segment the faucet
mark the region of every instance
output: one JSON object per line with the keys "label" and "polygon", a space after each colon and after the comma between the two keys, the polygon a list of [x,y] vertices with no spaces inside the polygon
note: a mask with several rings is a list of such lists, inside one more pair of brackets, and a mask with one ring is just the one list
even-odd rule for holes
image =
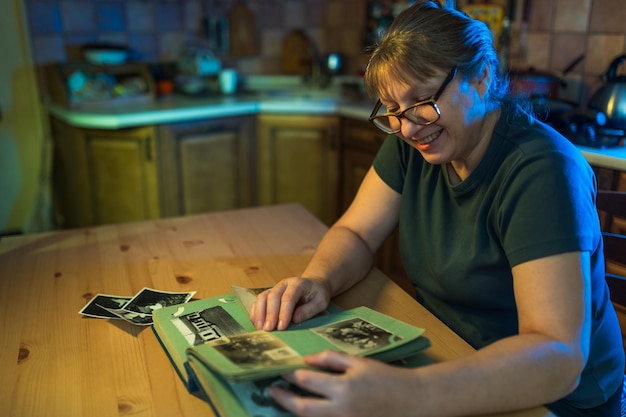
{"label": "faucet", "polygon": [[322,65],[322,62],[318,50],[312,42],[309,49],[309,54],[311,57],[311,68],[310,73],[304,76],[304,83],[309,86],[323,88],[327,87],[330,81],[329,73],[327,73]]}

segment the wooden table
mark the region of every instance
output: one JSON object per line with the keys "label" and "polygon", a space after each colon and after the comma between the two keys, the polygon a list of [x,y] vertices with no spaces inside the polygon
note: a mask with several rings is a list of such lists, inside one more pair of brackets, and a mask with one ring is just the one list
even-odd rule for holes
{"label": "wooden table", "polygon": [[[282,205],[227,212],[3,238],[0,242],[0,368],[2,376],[0,391],[0,415],[13,417],[134,416],[211,416],[209,404],[186,391],[150,328],[134,326],[119,320],[109,320],[83,317],[77,312],[97,293],[131,296],[144,287],[170,291],[197,291],[196,299],[230,292],[230,284],[248,287],[271,285],[282,277],[299,275],[327,228],[299,205]],[[365,305],[426,329],[426,336],[433,342],[426,354],[438,362],[469,354],[473,349],[378,270],[373,270],[366,279],[335,301],[344,307]],[[544,408],[509,415],[537,417],[550,415]]]}

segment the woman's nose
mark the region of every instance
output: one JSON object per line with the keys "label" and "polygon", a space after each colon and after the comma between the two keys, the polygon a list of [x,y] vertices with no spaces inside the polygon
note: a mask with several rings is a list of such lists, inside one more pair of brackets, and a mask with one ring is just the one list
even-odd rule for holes
{"label": "woman's nose", "polygon": [[401,118],[401,133],[404,137],[409,138],[410,138],[416,135],[416,134],[425,126],[416,124],[405,118]]}

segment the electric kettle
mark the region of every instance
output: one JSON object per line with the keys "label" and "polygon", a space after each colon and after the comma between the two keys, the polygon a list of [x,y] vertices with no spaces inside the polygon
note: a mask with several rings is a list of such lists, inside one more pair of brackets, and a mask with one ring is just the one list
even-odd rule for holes
{"label": "electric kettle", "polygon": [[622,129],[626,129],[626,75],[617,75],[617,69],[626,59],[626,54],[617,57],[612,61],[603,77],[606,83],[602,86],[593,94],[588,103],[590,109],[604,113],[607,119],[606,126],[611,128]]}

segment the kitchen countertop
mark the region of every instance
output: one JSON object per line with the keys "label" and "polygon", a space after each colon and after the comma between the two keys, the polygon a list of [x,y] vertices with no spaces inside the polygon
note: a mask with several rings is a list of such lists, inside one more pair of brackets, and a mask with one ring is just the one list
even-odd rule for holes
{"label": "kitchen countertop", "polygon": [[69,109],[50,103],[48,107],[51,114],[73,126],[84,128],[103,129],[116,129],[140,126],[148,124],[181,122],[201,118],[221,117],[263,113],[298,114],[333,114],[367,120],[374,104],[368,101],[358,102],[344,99],[334,92],[313,94],[299,93],[293,96],[280,92],[244,94],[232,96],[198,97],[175,95],[157,100],[153,102],[133,103],[122,106],[113,106],[76,109]]}
{"label": "kitchen countertop", "polygon": [[[112,106],[89,109],[68,109],[51,103],[47,105],[51,115],[73,126],[84,128],[101,129],[117,129],[141,126],[151,124],[173,123],[198,119],[273,113],[280,114],[316,114],[335,115],[367,121],[374,103],[367,99],[360,101],[344,98],[337,88],[323,89],[290,88],[260,91],[229,96],[198,97],[179,95],[174,95],[151,102],[129,104],[122,106]],[[576,145],[590,164],[599,167],[626,171],[626,147],[622,146],[612,148],[600,149]]]}

